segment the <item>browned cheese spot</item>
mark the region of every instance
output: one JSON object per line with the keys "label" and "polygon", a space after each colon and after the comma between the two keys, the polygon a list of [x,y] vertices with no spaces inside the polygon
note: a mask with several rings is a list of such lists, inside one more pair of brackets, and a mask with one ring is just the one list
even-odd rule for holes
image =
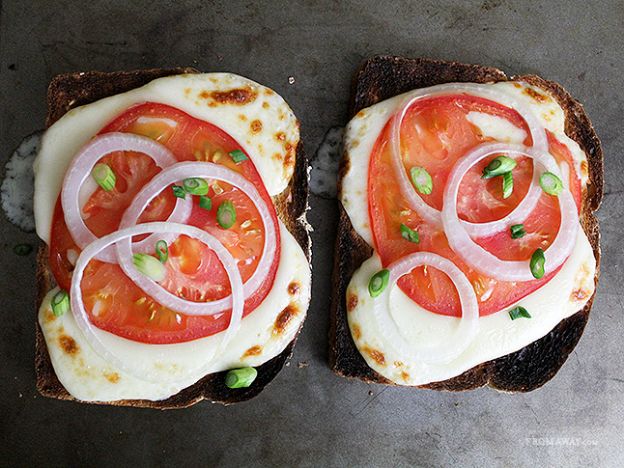
{"label": "browned cheese spot", "polygon": [[238,88],[225,91],[202,91],[199,95],[200,98],[205,99],[210,99],[219,104],[244,105],[254,101],[257,97],[257,92],[248,87],[244,88]]}
{"label": "browned cheese spot", "polygon": [[265,101],[266,102],[263,102],[262,106],[264,109],[268,109],[270,107],[269,103]]}
{"label": "browned cheese spot", "polygon": [[360,327],[356,324],[352,324],[351,327],[353,335],[353,337],[357,340],[359,340],[361,337],[361,331]]}
{"label": "browned cheese spot", "polygon": [[401,367],[405,364],[401,361],[394,361],[395,368],[396,367]]}
{"label": "browned cheese spot", "polygon": [[299,294],[300,290],[300,283],[296,281],[292,281],[288,286],[288,292],[291,296],[295,296]]}
{"label": "browned cheese spot", "polygon": [[265,88],[264,93],[264,94],[269,96],[275,94],[274,91],[268,88]]}
{"label": "browned cheese spot", "polygon": [[295,157],[295,149],[292,144],[288,143],[285,143],[284,148],[286,152],[284,159],[284,162],[286,166],[290,166],[294,165]]}
{"label": "browned cheese spot", "polygon": [[401,372],[401,378],[404,380],[402,381],[408,382],[410,377],[408,373],[404,371]]}
{"label": "browned cheese spot", "polygon": [[369,355],[376,363],[382,366],[386,364],[385,356],[382,352],[372,348],[365,346],[362,350]]}
{"label": "browned cheese spot", "polygon": [[115,372],[111,373],[106,373],[105,371],[104,375],[105,377],[110,383],[115,384],[119,382],[120,378],[119,374]]}
{"label": "browned cheese spot", "polygon": [[64,334],[59,336],[58,340],[61,347],[63,351],[67,354],[71,356],[75,356],[79,352],[79,348],[75,340],[70,336]]}
{"label": "browned cheese spot", "polygon": [[290,167],[294,165],[294,156],[292,152],[288,152],[290,153],[287,153],[285,158],[284,160],[284,164],[286,167]]}
{"label": "browned cheese spot", "polygon": [[290,304],[282,310],[275,320],[273,334],[280,334],[284,331],[288,324],[297,313],[298,312],[296,304]]}
{"label": "browned cheese spot", "polygon": [[242,357],[245,358],[245,357],[256,356],[260,355],[262,351],[262,347],[259,345],[255,345],[246,350]]}
{"label": "browned cheese spot", "polygon": [[582,288],[578,288],[578,289],[573,290],[570,296],[570,300],[578,302],[586,300],[590,295],[590,292]]}
{"label": "browned cheese spot", "polygon": [[286,138],[286,136],[284,132],[278,132],[275,134],[275,138],[279,141],[284,141]]}
{"label": "browned cheese spot", "polygon": [[242,121],[247,121],[247,117],[243,114],[239,114],[238,118]]}
{"label": "browned cheese spot", "polygon": [[584,177],[587,177],[589,173],[589,166],[587,160],[582,160],[580,164],[581,175]]}
{"label": "browned cheese spot", "polygon": [[535,100],[537,103],[546,102],[550,99],[545,95],[538,92],[532,88],[525,88],[523,92],[524,93]]}
{"label": "browned cheese spot", "polygon": [[357,295],[351,292],[347,292],[347,311],[350,312],[354,310],[358,303],[358,299]]}
{"label": "browned cheese spot", "polygon": [[257,120],[253,120],[250,125],[251,131],[254,133],[258,133],[262,131],[262,127],[263,127],[262,123],[260,120],[256,119]]}

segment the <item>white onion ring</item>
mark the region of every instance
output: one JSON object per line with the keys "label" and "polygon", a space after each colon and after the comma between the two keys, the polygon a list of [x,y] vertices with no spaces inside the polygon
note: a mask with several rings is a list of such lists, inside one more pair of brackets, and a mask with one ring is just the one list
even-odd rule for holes
{"label": "white onion ring", "polygon": [[213,250],[223,265],[230,281],[232,292],[232,313],[229,324],[218,347],[212,357],[199,369],[192,371],[199,374],[229,342],[238,329],[242,319],[244,303],[242,279],[235,260],[223,245],[215,237],[200,229],[192,226],[169,222],[151,222],[123,229],[107,235],[93,242],[84,249],[78,258],[73,274],[70,292],[71,310],[78,326],[93,348],[101,357],[112,365],[140,379],[152,382],[162,382],[163,378],[156,379],[150,373],[134,367],[129,363],[121,359],[105,346],[96,333],[95,327],[89,320],[82,297],[81,284],[84,271],[89,262],[101,251],[114,243],[139,235],[158,232],[178,235],[183,234],[196,238]]}
{"label": "white onion ring", "polygon": [[[275,257],[277,238],[270,211],[253,184],[239,174],[221,165],[208,162],[181,162],[163,170],[143,187],[124,214],[120,223],[120,230],[135,224],[138,217],[153,198],[172,183],[191,177],[196,177],[221,180],[242,190],[256,205],[265,229],[265,239],[260,260],[253,274],[244,284],[244,299],[250,297],[264,282]],[[208,302],[194,302],[176,296],[148,277],[137,271],[132,262],[132,252],[130,238],[117,243],[117,261],[128,277],[132,279],[138,287],[160,304],[172,310],[188,315],[203,315],[221,313],[233,306],[231,296]]]}
{"label": "white onion ring", "polygon": [[[466,172],[476,163],[493,153],[501,153],[500,144],[484,144],[474,149],[458,162],[451,172],[444,192],[442,216],[444,230],[450,246],[468,265],[486,275],[504,281],[531,281],[535,279],[530,271],[529,260],[519,261],[508,261],[502,260],[487,251],[473,241],[457,213],[457,199],[460,183]],[[561,213],[561,223],[556,238],[545,251],[549,271],[553,271],[565,261],[573,249],[579,225],[577,207],[569,190],[565,189],[558,196]],[[540,166],[562,178],[560,170],[551,154],[528,148],[523,150],[513,149],[502,152],[520,154],[533,158]],[[513,218],[507,222],[520,222],[525,218]],[[538,172],[534,163],[534,175]],[[511,214],[505,218],[510,218]]]}
{"label": "white onion ring", "polygon": [[[402,355],[428,363],[448,363],[464,352],[477,334],[479,327],[479,311],[477,299],[471,283],[460,269],[451,261],[437,254],[429,252],[417,252],[402,258],[387,267],[390,273],[388,284],[384,291],[374,299],[374,305],[373,312],[381,333],[395,350]],[[460,299],[462,314],[456,333],[450,337],[448,342],[437,345],[417,348],[403,337],[396,323],[391,317],[389,303],[391,289],[399,278],[421,265],[427,265],[438,269],[447,275],[456,287]]]}
{"label": "white onion ring", "polygon": [[[544,128],[527,107],[512,96],[506,93],[500,92],[486,85],[470,83],[450,83],[427,88],[410,93],[392,118],[390,144],[394,169],[398,176],[402,194],[406,199],[411,207],[427,222],[435,226],[441,226],[442,222],[441,212],[428,204],[417,194],[406,172],[401,154],[400,135],[402,122],[410,107],[415,101],[427,98],[455,94],[468,94],[490,99],[516,111],[526,121],[533,143],[533,149],[547,151],[548,143]],[[474,223],[462,220],[464,227],[472,237],[482,237],[492,235],[506,228],[506,223],[501,220],[485,223]]]}
{"label": "white onion ring", "polygon": [[[137,135],[117,132],[113,132],[98,136],[85,145],[73,159],[64,178],[61,199],[66,225],[74,241],[82,249],[97,240],[97,236],[92,233],[86,225],[81,214],[81,206],[92,193],[93,188],[83,192],[81,189],[93,168],[101,158],[115,151],[132,151],[142,153],[153,159],[157,166],[164,168],[176,163],[176,158],[166,147],[149,138]],[[192,205],[190,200],[177,199],[175,207],[168,220],[174,222],[183,222],[188,219]],[[101,261],[115,263],[115,251],[108,249],[99,253],[96,258]],[[153,245],[154,239],[150,236],[135,244],[136,249],[140,251],[148,251]]]}

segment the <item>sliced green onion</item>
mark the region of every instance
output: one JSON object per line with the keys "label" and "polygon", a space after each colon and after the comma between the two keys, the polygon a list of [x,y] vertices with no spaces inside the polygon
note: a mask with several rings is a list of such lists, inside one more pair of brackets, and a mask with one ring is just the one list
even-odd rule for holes
{"label": "sliced green onion", "polygon": [[560,178],[554,174],[550,172],[544,172],[541,176],[539,182],[542,189],[549,195],[558,196],[561,192],[563,188],[563,184]]}
{"label": "sliced green onion", "polygon": [[522,238],[526,233],[524,229],[524,228],[523,224],[518,224],[510,226],[511,236],[514,239]]}
{"label": "sliced green onion", "polygon": [[401,223],[400,228],[401,234],[403,238],[411,242],[415,243],[419,243],[419,235],[417,231],[413,230],[406,225]]}
{"label": "sliced green onion", "polygon": [[172,188],[174,195],[179,198],[184,199],[185,199],[186,195],[186,192],[184,188],[180,186],[174,185]]}
{"label": "sliced green onion", "polygon": [[510,310],[509,313],[511,320],[514,320],[522,317],[523,318],[531,318],[531,317],[530,313],[523,307],[519,306]]}
{"label": "sliced green onion", "polygon": [[92,168],[91,175],[93,178],[102,189],[108,192],[114,189],[116,182],[116,177],[113,171],[107,164],[103,163],[98,163]]}
{"label": "sliced green onion", "polygon": [[432,193],[432,189],[433,185],[431,177],[427,170],[422,167],[415,166],[410,169],[410,174],[412,182],[416,189],[422,194],[428,195]]}
{"label": "sliced green onion", "polygon": [[539,279],[543,277],[545,270],[545,258],[544,251],[539,247],[533,254],[530,261],[530,269],[533,276],[537,279]]}
{"label": "sliced green onion", "polygon": [[63,290],[56,293],[53,297],[51,303],[53,313],[56,317],[60,317],[70,310],[70,303],[69,296],[67,292]]}
{"label": "sliced green onion", "polygon": [[389,280],[390,273],[388,269],[383,269],[376,273],[372,276],[369,282],[368,289],[370,294],[373,298],[378,296],[384,291],[388,284]]}
{"label": "sliced green onion", "polygon": [[216,218],[218,223],[222,228],[227,229],[233,226],[236,220],[236,213],[235,208],[232,202],[227,200],[222,202],[218,208]]}
{"label": "sliced green onion", "polygon": [[199,178],[188,178],[183,180],[183,189],[188,193],[192,195],[206,195],[209,190],[209,186],[207,182],[203,179]]}
{"label": "sliced green onion", "polygon": [[501,155],[492,160],[485,168],[483,171],[482,176],[483,179],[488,179],[494,177],[499,176],[511,171],[516,167],[517,162],[513,159],[503,155]]}
{"label": "sliced green onion", "polygon": [[513,187],[514,185],[512,173],[511,171],[504,174],[503,175],[502,189],[503,193],[503,199],[506,199],[510,197],[513,191]]}
{"label": "sliced green onion", "polygon": [[230,156],[235,163],[238,164],[248,159],[248,158],[242,150],[238,149],[237,149],[230,152],[229,153]]}
{"label": "sliced green onion", "polygon": [[250,386],[256,378],[258,373],[256,369],[252,367],[244,367],[246,368],[233,369],[227,372],[225,379],[225,385],[229,388],[233,389],[238,388],[245,388]]}
{"label": "sliced green onion", "polygon": [[212,199],[207,196],[200,196],[199,202],[199,206],[204,209],[207,210],[211,210],[212,208]]}
{"label": "sliced green onion", "polygon": [[31,253],[33,249],[33,246],[29,244],[18,244],[13,247],[13,252],[17,255],[21,256],[25,256]]}
{"label": "sliced green onion", "polygon": [[163,281],[166,275],[166,267],[161,262],[161,261],[152,256],[147,254],[138,253],[133,255],[133,263],[138,271],[156,282],[160,282]]}
{"label": "sliced green onion", "polygon": [[168,249],[167,242],[163,240],[159,240],[155,245],[155,251],[157,256],[161,263],[165,263],[168,259]]}

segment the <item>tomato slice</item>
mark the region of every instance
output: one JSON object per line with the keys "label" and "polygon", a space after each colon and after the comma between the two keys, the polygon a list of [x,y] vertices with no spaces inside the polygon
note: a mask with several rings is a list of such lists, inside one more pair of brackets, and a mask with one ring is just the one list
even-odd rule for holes
{"label": "tomato slice", "polygon": [[[208,336],[224,330],[230,321],[231,309],[215,317],[184,316],[161,306],[143,293],[122,271],[118,265],[92,260],[86,268],[81,286],[86,310],[95,326],[125,338],[146,343],[176,343]],[[129,108],[101,130],[100,134],[111,132],[125,132],[147,136],[166,146],[178,160],[209,161],[224,165],[241,174],[255,186],[271,214],[271,220],[277,233],[277,251],[266,280],[260,288],[245,301],[244,315],[251,313],[265,298],[272,286],[280,256],[279,228],[273,203],[251,159],[236,164],[227,153],[241,147],[232,137],[214,125],[197,119],[177,109],[163,104],[146,103]],[[202,228],[217,238],[237,260],[242,279],[246,281],[254,272],[260,259],[264,243],[265,230],[255,204],[241,190],[224,183],[211,184],[209,195],[213,203],[213,210],[201,209],[196,196],[188,224]],[[207,302],[228,296],[231,290],[226,272],[214,253],[199,241],[183,235],[169,245],[169,259],[166,264],[167,274],[161,285],[177,296],[196,302]],[[103,159],[116,173],[117,181],[114,191],[96,190],[83,207],[85,223],[98,237],[116,231],[123,214],[141,188],[161,170],[147,155],[124,151],[108,154]],[[69,259],[80,251],[68,231],[59,198],[54,214],[50,246],[50,266],[60,287],[69,290],[73,266]],[[175,198],[171,189],[165,189],[148,206],[141,216],[139,222],[167,220],[175,205]],[[229,229],[220,228],[216,220],[216,209],[225,199],[233,202],[237,215],[236,223]]]}
{"label": "tomato slice", "polygon": [[[453,261],[466,275],[472,284],[479,302],[480,315],[484,316],[500,310],[533,292],[552,278],[554,271],[539,280],[524,282],[506,282],[497,280],[472,269],[452,250],[442,229],[426,223],[409,205],[398,189],[399,184],[393,167],[389,145],[390,127],[388,122],[378,138],[371,155],[368,180],[369,214],[376,250],[385,266],[413,252],[426,251],[437,253]],[[433,192],[429,195],[421,195],[424,201],[433,207],[441,210],[444,190],[449,175],[456,162],[469,150],[492,139],[485,136],[466,118],[469,112],[480,112],[503,118],[527,132],[526,145],[532,144],[526,123],[516,111],[490,100],[466,95],[451,95],[424,99],[416,102],[408,111],[402,123],[401,144],[406,170],[414,166],[424,167],[433,179]],[[514,193],[507,199],[502,199],[502,178],[481,179],[482,170],[494,156],[473,167],[465,176],[460,185],[458,199],[458,213],[461,219],[477,222],[485,222],[499,219],[511,212],[528,191],[532,176],[532,163],[530,158],[520,158],[514,172]],[[544,249],[554,241],[560,222],[560,214],[557,199],[544,193],[533,211],[524,223],[527,234],[521,239],[512,239],[508,232],[475,240],[484,248],[500,258],[507,260],[527,260],[538,247]],[[455,287],[447,276],[433,267],[418,267],[399,280],[398,285],[411,299],[428,310],[442,315],[461,316],[461,308]],[[549,149],[559,163],[566,162],[570,169],[570,188],[580,210],[581,186],[568,148],[548,132]],[[420,241],[417,245],[402,238],[400,228],[402,222],[420,233]]]}

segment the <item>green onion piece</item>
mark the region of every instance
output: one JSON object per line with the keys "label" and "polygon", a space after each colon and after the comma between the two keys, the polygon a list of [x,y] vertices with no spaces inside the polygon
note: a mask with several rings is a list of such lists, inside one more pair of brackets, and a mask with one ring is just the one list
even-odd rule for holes
{"label": "green onion piece", "polygon": [[236,220],[236,213],[235,208],[232,202],[227,200],[222,202],[218,208],[216,218],[218,223],[222,228],[227,229],[233,226]]}
{"label": "green onion piece", "polygon": [[563,184],[560,178],[554,174],[550,172],[544,172],[541,176],[539,182],[542,189],[549,195],[558,196],[561,192],[563,188]]}
{"label": "green onion piece", "polygon": [[155,251],[158,258],[161,263],[165,263],[168,259],[168,249],[167,242],[163,240],[159,240],[155,245]]}
{"label": "green onion piece", "polygon": [[242,150],[238,149],[237,149],[230,152],[229,153],[230,156],[235,163],[238,164],[248,159],[248,158]]}
{"label": "green onion piece", "polygon": [[156,282],[160,282],[163,281],[166,275],[166,267],[161,262],[161,261],[150,255],[138,253],[133,255],[133,263],[138,271]]}
{"label": "green onion piece", "polygon": [[513,184],[514,186],[512,173],[511,171],[504,174],[503,175],[502,189],[503,193],[503,199],[506,199],[510,197],[513,191]]}
{"label": "green onion piece", "polygon": [[184,199],[185,199],[186,195],[186,192],[184,188],[180,186],[174,185],[172,188],[174,195],[179,198]]}
{"label": "green onion piece", "polygon": [[192,195],[206,195],[209,190],[209,186],[207,182],[203,179],[199,178],[188,178],[183,180],[183,187],[186,192]]}
{"label": "green onion piece", "polygon": [[523,224],[515,224],[517,225],[513,225],[510,227],[511,235],[512,239],[516,239],[521,238],[526,234]]}
{"label": "green onion piece", "polygon": [[26,256],[32,252],[33,248],[33,246],[29,244],[18,244],[13,247],[13,252],[17,255],[22,256]]}
{"label": "green onion piece", "polygon": [[258,373],[256,369],[252,367],[244,367],[246,368],[233,369],[227,372],[225,379],[225,385],[229,388],[233,389],[238,388],[245,388],[250,386],[256,378]]}
{"label": "green onion piece", "polygon": [[376,273],[372,276],[369,282],[368,289],[370,294],[373,298],[378,296],[384,291],[388,284],[389,280],[390,273],[388,269],[383,269]]}
{"label": "green onion piece", "polygon": [[56,293],[53,297],[51,303],[53,314],[57,317],[61,316],[70,310],[70,303],[69,296],[67,292],[62,290]]}
{"label": "green onion piece", "polygon": [[199,206],[204,209],[207,210],[211,210],[212,208],[212,199],[206,196],[200,196],[199,202]]}
{"label": "green onion piece", "polygon": [[93,178],[102,189],[108,192],[114,189],[116,182],[116,177],[113,171],[107,164],[103,163],[98,163],[92,168],[91,175]]}
{"label": "green onion piece", "polygon": [[413,230],[406,225],[401,223],[400,228],[402,237],[407,240],[414,243],[419,243],[419,235],[417,231]]}
{"label": "green onion piece", "polygon": [[533,254],[530,261],[530,269],[533,276],[537,279],[539,279],[543,277],[545,270],[545,258],[544,251],[539,247]]}
{"label": "green onion piece", "polygon": [[523,318],[531,318],[531,316],[527,310],[523,307],[519,306],[510,310],[509,313],[511,320],[514,320],[522,317]]}
{"label": "green onion piece", "polygon": [[427,170],[422,167],[415,166],[410,169],[410,174],[412,182],[416,189],[422,194],[428,195],[432,193],[433,184],[432,179],[430,175]]}
{"label": "green onion piece", "polygon": [[492,160],[486,167],[483,171],[482,176],[483,179],[488,179],[493,177],[500,176],[508,172],[511,172],[516,166],[517,162],[513,159],[503,155],[501,155]]}

